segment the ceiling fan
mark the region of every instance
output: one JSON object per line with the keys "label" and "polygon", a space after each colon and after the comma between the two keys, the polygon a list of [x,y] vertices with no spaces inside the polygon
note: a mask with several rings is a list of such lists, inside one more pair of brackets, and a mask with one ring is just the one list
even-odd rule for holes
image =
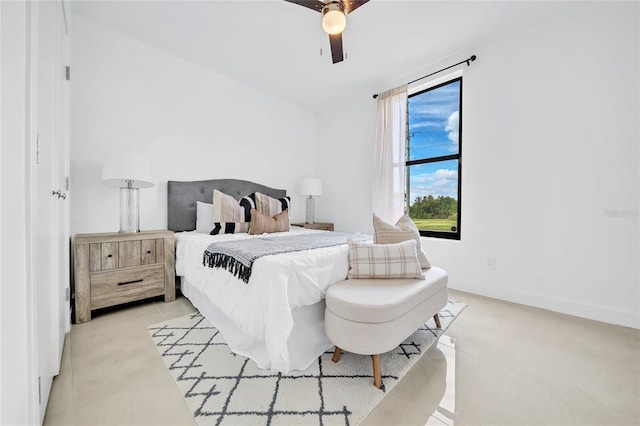
{"label": "ceiling fan", "polygon": [[332,59],[334,64],[344,60],[343,54],[342,33],[346,26],[346,15],[352,12],[370,0],[351,1],[345,0],[329,1],[325,2],[317,0],[285,0],[285,1],[300,5],[322,13],[322,24],[323,30],[329,34],[330,44],[332,55]]}

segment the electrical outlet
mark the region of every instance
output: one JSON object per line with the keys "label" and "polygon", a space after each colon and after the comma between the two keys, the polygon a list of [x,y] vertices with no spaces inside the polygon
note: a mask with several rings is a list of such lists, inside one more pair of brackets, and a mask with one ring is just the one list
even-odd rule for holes
{"label": "electrical outlet", "polygon": [[496,270],[496,258],[494,257],[487,257],[486,260],[485,265],[485,269],[490,270]]}

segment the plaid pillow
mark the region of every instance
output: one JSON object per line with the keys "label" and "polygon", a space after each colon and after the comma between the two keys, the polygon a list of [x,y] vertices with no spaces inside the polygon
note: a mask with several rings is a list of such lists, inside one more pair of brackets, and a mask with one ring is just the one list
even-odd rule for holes
{"label": "plaid pillow", "polygon": [[388,223],[375,214],[373,215],[374,239],[374,243],[381,244],[390,244],[410,240],[416,240],[416,245],[417,255],[422,269],[427,269],[431,267],[430,263],[421,247],[421,241],[419,231],[412,219],[406,214],[399,219],[395,225]]}
{"label": "plaid pillow", "polygon": [[394,244],[377,244],[357,242],[348,239],[349,249],[348,253],[349,261],[348,279],[366,279],[370,278],[393,279],[423,279],[424,277],[417,255],[416,244],[415,240],[410,240]]}

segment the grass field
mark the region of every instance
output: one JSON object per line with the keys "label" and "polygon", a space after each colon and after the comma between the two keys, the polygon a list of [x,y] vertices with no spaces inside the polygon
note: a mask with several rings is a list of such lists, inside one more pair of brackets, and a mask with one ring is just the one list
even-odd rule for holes
{"label": "grass field", "polygon": [[456,221],[452,219],[413,219],[418,229],[422,230],[443,231],[447,231],[452,232],[450,228],[457,226]]}

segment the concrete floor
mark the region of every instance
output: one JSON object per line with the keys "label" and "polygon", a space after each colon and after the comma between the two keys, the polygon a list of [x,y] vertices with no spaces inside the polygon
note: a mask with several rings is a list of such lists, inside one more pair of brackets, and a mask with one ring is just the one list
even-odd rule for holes
{"label": "concrete floor", "polygon": [[[578,318],[451,290],[450,298],[469,305],[438,343],[424,355],[364,420],[363,425],[640,425],[640,331]],[[87,323],[74,325],[65,342],[61,371],[54,381],[44,425],[194,425],[194,419],[146,331],[149,325],[193,312],[194,308],[183,296],[173,302],[151,301],[100,313]]]}

